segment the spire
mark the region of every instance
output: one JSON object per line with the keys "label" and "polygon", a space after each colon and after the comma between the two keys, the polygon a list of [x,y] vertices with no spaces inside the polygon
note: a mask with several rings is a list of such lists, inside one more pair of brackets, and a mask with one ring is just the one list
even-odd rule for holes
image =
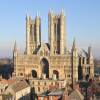
{"label": "spire", "polygon": [[31,15],[30,17],[27,13],[26,16],[26,22],[28,26],[31,20]]}
{"label": "spire", "polygon": [[76,47],[76,39],[74,37],[73,44],[72,48],[75,49]]}
{"label": "spire", "polygon": [[37,10],[36,17],[37,18],[39,18],[39,14]]}
{"label": "spire", "polygon": [[26,12],[26,20],[28,18],[28,14]]}
{"label": "spire", "polygon": [[50,13],[54,12],[53,11],[50,7],[49,12]]}
{"label": "spire", "polygon": [[18,51],[17,50],[16,40],[14,43],[14,52]]}
{"label": "spire", "polygon": [[30,25],[31,17],[27,15],[26,16],[26,44],[27,54],[30,54]]}
{"label": "spire", "polygon": [[92,51],[92,47],[90,45],[88,48],[88,54],[90,58],[93,58]]}
{"label": "spire", "polygon": [[18,52],[17,51],[17,45],[15,40],[14,45],[13,56],[17,56]]}
{"label": "spire", "polygon": [[49,9],[49,15],[51,13],[51,9]]}
{"label": "spire", "polygon": [[50,9],[48,14],[51,16],[53,16],[53,11],[54,10]]}
{"label": "spire", "polygon": [[61,16],[64,16],[65,15],[64,10],[63,8],[61,11]]}
{"label": "spire", "polygon": [[28,16],[28,14],[26,14],[26,26],[27,28],[30,22],[31,18],[32,17]]}
{"label": "spire", "polygon": [[26,13],[26,18],[27,20],[28,16]]}
{"label": "spire", "polygon": [[39,15],[37,10],[36,16],[38,17]]}
{"label": "spire", "polygon": [[64,11],[62,7],[61,13],[64,14]]}
{"label": "spire", "polygon": [[94,64],[94,60],[92,52],[92,49],[90,45],[88,48],[88,54],[89,64]]}

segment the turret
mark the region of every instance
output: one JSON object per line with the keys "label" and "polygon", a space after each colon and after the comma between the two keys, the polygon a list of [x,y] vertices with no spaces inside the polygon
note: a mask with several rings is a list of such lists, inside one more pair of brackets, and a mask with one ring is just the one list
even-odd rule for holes
{"label": "turret", "polygon": [[15,76],[16,70],[16,65],[17,65],[16,61],[18,54],[16,40],[14,44],[13,55],[13,61],[14,71],[13,76]]}
{"label": "turret", "polygon": [[65,52],[65,47],[66,43],[65,38],[66,38],[65,25],[65,17],[63,9],[60,15],[60,37],[61,35],[60,40],[60,53],[62,56]]}
{"label": "turret", "polygon": [[73,56],[78,56],[76,44],[76,40],[75,37],[73,43],[72,48]]}
{"label": "turret", "polygon": [[76,44],[76,40],[74,39],[72,47],[72,83],[74,87],[74,83],[78,81],[78,54]]}
{"label": "turret", "polygon": [[16,41],[15,40],[13,52],[13,57],[16,57],[18,54]]}
{"label": "turret", "polygon": [[53,14],[51,10],[50,9],[48,16],[48,30],[49,36],[48,34],[49,38],[50,48],[50,52],[52,56],[54,53],[54,25]]}
{"label": "turret", "polygon": [[41,43],[41,20],[38,14],[39,13],[37,13],[35,21],[37,22],[35,22],[36,26],[35,24],[36,28],[36,43],[38,47]]}
{"label": "turret", "polygon": [[90,78],[93,78],[94,76],[94,61],[92,53],[92,49],[89,45],[88,50],[88,62],[90,66]]}
{"label": "turret", "polygon": [[30,33],[30,17],[26,15],[26,52],[29,56],[31,54],[30,41],[30,36],[31,38]]}
{"label": "turret", "polygon": [[94,64],[93,56],[92,51],[92,49],[90,45],[88,48],[88,54],[89,64]]}

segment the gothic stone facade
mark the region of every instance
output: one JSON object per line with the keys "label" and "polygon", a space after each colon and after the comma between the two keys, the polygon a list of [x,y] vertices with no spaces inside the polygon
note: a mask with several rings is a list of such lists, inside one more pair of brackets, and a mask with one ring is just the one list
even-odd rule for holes
{"label": "gothic stone facade", "polygon": [[[77,49],[75,39],[73,42],[72,48],[69,52],[66,45],[66,30],[65,19],[65,15],[63,11],[59,14],[54,14],[51,10],[48,15],[48,37],[49,43],[42,43],[41,40],[41,18],[37,15],[35,19],[33,20],[30,16],[26,16],[26,46],[25,53],[20,55],[17,49],[16,44],[15,42],[14,50],[13,55],[14,53],[14,72],[17,78],[18,77],[23,77],[30,78],[34,80],[38,79],[55,80],[66,80],[66,82],[77,82],[79,78],[78,76],[79,72],[83,71],[80,73],[82,77],[81,78],[85,77],[88,73],[92,78],[94,75],[94,69],[93,58],[90,47],[89,50],[89,51],[85,57],[81,54],[84,52],[79,53]],[[79,70],[80,69],[82,70]]]}

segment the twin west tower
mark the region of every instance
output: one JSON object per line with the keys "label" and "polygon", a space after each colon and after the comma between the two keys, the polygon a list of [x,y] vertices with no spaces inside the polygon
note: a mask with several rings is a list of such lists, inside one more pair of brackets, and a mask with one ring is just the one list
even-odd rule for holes
{"label": "twin west tower", "polygon": [[[54,15],[54,13],[50,11],[48,15],[48,31],[49,35],[48,33],[49,38],[48,36],[50,47],[50,54],[54,55],[55,54],[59,54],[64,55],[66,51],[66,38],[65,23],[65,16],[63,11],[62,10],[61,14],[57,15]],[[41,45],[41,18],[37,15],[34,21],[33,19],[32,21],[31,17],[27,16],[26,17],[26,39],[27,37],[26,42],[26,48],[27,54],[34,54],[34,53],[37,47]]]}

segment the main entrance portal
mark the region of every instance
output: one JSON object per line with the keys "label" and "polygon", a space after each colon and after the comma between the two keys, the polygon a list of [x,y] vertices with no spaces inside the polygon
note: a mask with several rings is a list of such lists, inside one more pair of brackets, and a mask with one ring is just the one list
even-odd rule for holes
{"label": "main entrance portal", "polygon": [[49,78],[49,64],[47,59],[46,58],[42,58],[41,62],[39,63],[41,63],[42,71],[43,74],[46,74],[46,78]]}

